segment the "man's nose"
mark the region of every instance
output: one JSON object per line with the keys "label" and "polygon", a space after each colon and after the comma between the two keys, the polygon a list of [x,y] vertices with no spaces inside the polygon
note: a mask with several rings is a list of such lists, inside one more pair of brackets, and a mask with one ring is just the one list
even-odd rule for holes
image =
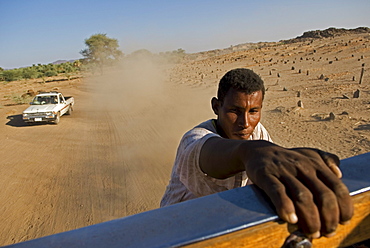
{"label": "man's nose", "polygon": [[245,114],[241,114],[239,117],[239,125],[245,129],[245,128],[249,127],[250,123],[249,122],[249,117],[248,113],[243,113]]}

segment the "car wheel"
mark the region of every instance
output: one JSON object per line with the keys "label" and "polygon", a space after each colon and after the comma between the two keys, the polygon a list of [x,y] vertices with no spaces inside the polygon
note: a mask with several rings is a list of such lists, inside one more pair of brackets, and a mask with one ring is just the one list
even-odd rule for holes
{"label": "car wheel", "polygon": [[71,115],[73,110],[72,106],[70,104],[69,107],[66,113],[66,115]]}
{"label": "car wheel", "polygon": [[55,124],[58,124],[60,121],[60,113],[58,112],[55,120],[54,121]]}

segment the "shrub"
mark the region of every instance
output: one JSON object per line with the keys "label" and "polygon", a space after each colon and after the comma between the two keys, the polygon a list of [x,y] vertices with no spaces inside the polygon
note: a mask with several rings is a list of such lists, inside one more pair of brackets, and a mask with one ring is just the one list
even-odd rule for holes
{"label": "shrub", "polygon": [[50,70],[48,72],[47,70],[44,74],[44,76],[48,77],[57,76],[58,75],[56,71]]}
{"label": "shrub", "polygon": [[23,78],[27,79],[31,79],[38,78],[39,72],[35,69],[31,67],[28,67],[23,69]]}
{"label": "shrub", "polygon": [[22,70],[20,69],[14,69],[12,70],[6,70],[2,72],[4,80],[10,82],[10,81],[14,81],[18,80],[23,79]]}

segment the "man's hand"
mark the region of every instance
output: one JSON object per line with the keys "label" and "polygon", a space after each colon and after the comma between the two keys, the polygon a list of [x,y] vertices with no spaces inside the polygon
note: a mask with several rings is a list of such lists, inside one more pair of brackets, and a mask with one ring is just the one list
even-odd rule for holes
{"label": "man's hand", "polygon": [[280,218],[292,224],[298,224],[303,233],[312,238],[317,238],[323,235],[328,237],[335,234],[338,223],[344,223],[350,220],[353,214],[353,205],[347,187],[340,181],[339,159],[335,155],[311,148],[299,148],[289,149],[281,147],[267,141],[259,140],[247,141],[233,140],[214,137],[207,140],[202,148],[200,158],[200,166],[203,172],[215,178],[222,179],[233,175],[238,172],[245,170],[251,181],[263,190],[269,197],[273,203]]}
{"label": "man's hand", "polygon": [[317,149],[305,148],[286,149],[268,142],[262,141],[256,141],[260,142],[252,152],[248,152],[245,166],[248,177],[269,196],[277,210],[278,215],[284,220],[293,224],[298,223],[299,228],[308,236],[312,238],[317,238],[323,235],[328,237],[334,235],[337,227],[338,223],[344,223],[350,220],[353,214],[353,205],[347,187],[340,181],[341,173],[339,169],[339,161],[338,157],[332,154],[323,152]]}

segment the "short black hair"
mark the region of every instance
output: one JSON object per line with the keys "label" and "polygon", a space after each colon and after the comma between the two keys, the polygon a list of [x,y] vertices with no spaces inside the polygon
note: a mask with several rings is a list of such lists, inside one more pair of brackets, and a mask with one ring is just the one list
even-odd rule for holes
{"label": "short black hair", "polygon": [[264,99],[265,91],[264,82],[256,73],[249,69],[243,68],[238,68],[229,71],[222,77],[219,83],[217,95],[219,101],[223,102],[224,99],[230,88],[236,89],[236,90],[244,92],[248,94],[251,94],[258,91],[262,91],[262,96]]}

